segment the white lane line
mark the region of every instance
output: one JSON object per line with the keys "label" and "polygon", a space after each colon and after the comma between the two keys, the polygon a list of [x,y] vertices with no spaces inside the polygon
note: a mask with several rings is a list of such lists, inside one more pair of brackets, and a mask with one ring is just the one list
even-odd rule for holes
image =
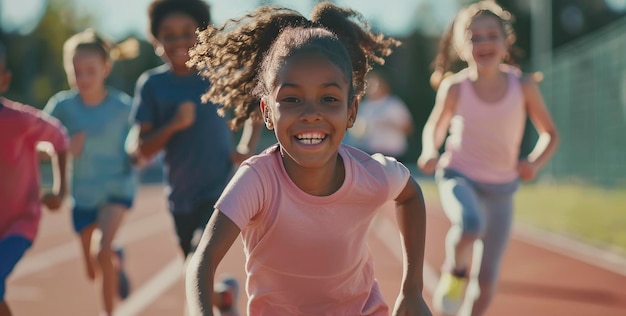
{"label": "white lane line", "polygon": [[[511,239],[531,245],[535,247],[547,250],[554,253],[559,254],[574,260],[585,263],[597,268],[617,274],[621,276],[626,276],[626,257],[615,252],[608,251],[557,233],[552,232],[519,222],[515,222]],[[443,212],[437,211],[429,211],[427,215],[436,217],[443,220],[448,221]],[[429,207],[428,210],[435,209]]]}
{"label": "white lane line", "polygon": [[568,237],[522,224],[516,223],[515,228],[515,235],[516,239],[536,247],[560,254],[572,259],[615,273],[622,276],[626,276],[626,258],[615,253],[599,249],[582,242],[580,242]]}
{"label": "white lane line", "polygon": [[135,316],[155,301],[166,291],[177,282],[182,279],[183,271],[183,263],[181,258],[177,258],[171,261],[152,278],[138,289],[133,291],[129,297],[118,305],[114,312],[114,315],[119,316]]}
{"label": "white lane line", "polygon": [[[373,229],[379,240],[381,240],[401,263],[403,259],[400,236],[399,232],[395,225],[382,214],[379,214],[376,219],[373,225]],[[438,281],[438,275],[434,269],[424,259],[423,268],[423,276],[424,288],[431,294],[433,293]]]}
{"label": "white lane line", "polygon": [[[22,277],[48,269],[56,265],[73,259],[81,255],[80,248],[78,240],[72,242],[68,242],[45,251],[39,252],[35,255],[25,256],[21,262],[17,265],[11,279],[18,279]],[[168,221],[163,220],[163,215],[151,215],[144,219],[130,222],[122,226],[118,239],[121,244],[127,244],[147,237],[169,228]]]}

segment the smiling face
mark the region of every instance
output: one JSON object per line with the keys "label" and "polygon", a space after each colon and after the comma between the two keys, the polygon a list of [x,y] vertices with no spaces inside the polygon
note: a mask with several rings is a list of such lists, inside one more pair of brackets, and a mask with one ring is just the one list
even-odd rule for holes
{"label": "smiling face", "polygon": [[283,152],[283,161],[287,169],[294,168],[321,168],[325,166],[334,167],[337,161],[337,153],[347,128],[351,127],[357,111],[357,101],[350,95],[351,87],[341,69],[322,54],[316,53],[301,53],[288,58],[277,74],[275,81],[275,89],[267,100],[263,110],[268,120],[267,127],[274,130]]}
{"label": "smiling face", "polygon": [[508,51],[508,47],[505,40],[505,36],[502,23],[497,17],[492,15],[483,13],[474,17],[468,27],[467,34],[467,38],[468,55],[472,57],[467,60],[471,63],[475,63],[479,68],[486,68],[497,67],[505,58]]}
{"label": "smiling face", "polygon": [[77,48],[69,64],[66,64],[66,70],[70,85],[76,87],[81,95],[87,95],[100,93],[104,88],[106,79],[109,74],[111,66],[109,61],[104,58],[101,53],[93,49],[85,48]]}
{"label": "smiling face", "polygon": [[181,13],[173,13],[164,18],[159,26],[156,47],[157,51],[162,51],[162,56],[170,62],[174,72],[182,74],[192,72],[185,64],[189,59],[188,50],[196,44],[196,37],[195,30],[199,27],[197,23],[191,16]]}

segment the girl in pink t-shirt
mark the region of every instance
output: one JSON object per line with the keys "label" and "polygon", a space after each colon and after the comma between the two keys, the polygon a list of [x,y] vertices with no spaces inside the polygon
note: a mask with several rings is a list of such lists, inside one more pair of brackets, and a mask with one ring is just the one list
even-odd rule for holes
{"label": "girl in pink t-shirt", "polygon": [[[435,72],[430,81],[438,91],[435,105],[423,131],[423,149],[417,165],[426,173],[433,173],[437,169],[437,178],[442,206],[452,224],[446,239],[446,255],[441,278],[433,296],[433,308],[443,314],[454,315],[460,310],[462,315],[483,316],[495,292],[499,267],[509,236],[512,221],[513,195],[518,185],[518,179],[531,180],[557,149],[558,133],[533,78],[523,78],[517,68],[504,64],[514,40],[510,14],[492,1],[483,1],[461,9],[443,39]],[[527,158],[519,159],[519,151],[527,115],[530,117],[540,136],[538,142]],[[450,47],[468,65],[465,69],[442,80],[450,65]],[[474,244],[478,239],[483,245],[482,255],[474,255],[471,267],[474,272],[467,274]],[[478,291],[465,291],[470,279],[478,285]],[[439,157],[439,150],[448,132],[444,153]]]}
{"label": "girl in pink t-shirt", "polygon": [[[186,278],[188,306],[192,315],[211,315],[214,270],[240,233],[245,246],[249,315],[388,315],[389,311],[375,280],[371,255],[366,242],[368,229],[378,209],[387,201],[395,201],[404,249],[404,273],[394,315],[431,315],[422,297],[422,271],[425,234],[425,208],[420,188],[404,166],[392,158],[379,155],[371,156],[342,143],[346,130],[352,127],[364,88],[364,79],[373,61],[381,63],[398,41],[373,33],[360,22],[358,13],[326,3],[316,5],[311,20],[290,9],[262,6],[241,20],[230,21],[224,28],[210,28],[200,33],[198,45],[191,51],[191,61],[213,84],[204,97],[227,110],[234,109],[234,123],[240,123],[251,117],[262,117],[267,128],[274,131],[279,143],[244,162],[217,202],[216,209],[188,266]],[[259,102],[261,111],[255,111]]]}

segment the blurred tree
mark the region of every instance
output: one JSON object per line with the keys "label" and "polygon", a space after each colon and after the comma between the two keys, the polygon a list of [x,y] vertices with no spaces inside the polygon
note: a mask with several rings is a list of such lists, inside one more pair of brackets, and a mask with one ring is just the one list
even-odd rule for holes
{"label": "blurred tree", "polygon": [[8,65],[13,74],[13,81],[7,96],[37,107],[43,107],[51,94],[65,87],[65,76],[61,62],[63,41],[74,33],[75,28],[88,23],[88,18],[80,19],[75,16],[71,10],[65,8],[71,8],[72,0],[55,0],[47,2],[47,9],[33,32],[26,35],[20,35],[19,33],[3,34],[3,40],[8,49]]}
{"label": "blurred tree", "polygon": [[625,12],[613,10],[607,5],[608,0],[553,0],[553,15],[552,19],[553,29],[553,47],[555,48],[572,41],[606,26],[619,19],[625,16]]}
{"label": "blurred tree", "polygon": [[[54,93],[69,88],[62,62],[62,51],[64,41],[72,35],[91,26],[92,17],[85,15],[81,15],[75,11],[74,0],[51,0],[46,2],[46,9],[37,26],[32,33],[23,35],[17,32],[7,33],[0,30],[0,38],[8,48],[8,68],[13,72],[13,79],[9,90],[5,95],[10,98],[41,108]],[[163,62],[154,53],[152,45],[144,40],[139,42],[139,57],[129,60],[118,61],[114,66],[108,81],[109,84],[132,95],[136,80],[142,72]]]}

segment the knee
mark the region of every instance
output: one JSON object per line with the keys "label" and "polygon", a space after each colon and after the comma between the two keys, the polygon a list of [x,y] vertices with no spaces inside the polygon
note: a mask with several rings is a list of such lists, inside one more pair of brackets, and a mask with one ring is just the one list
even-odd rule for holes
{"label": "knee", "polygon": [[462,238],[467,239],[478,239],[482,236],[485,226],[484,222],[480,216],[475,212],[465,212],[463,217],[462,234]]}
{"label": "knee", "polygon": [[113,254],[114,254],[113,250],[109,247],[104,247],[99,250],[99,251],[97,255],[97,258],[100,265],[110,264],[112,262]]}

